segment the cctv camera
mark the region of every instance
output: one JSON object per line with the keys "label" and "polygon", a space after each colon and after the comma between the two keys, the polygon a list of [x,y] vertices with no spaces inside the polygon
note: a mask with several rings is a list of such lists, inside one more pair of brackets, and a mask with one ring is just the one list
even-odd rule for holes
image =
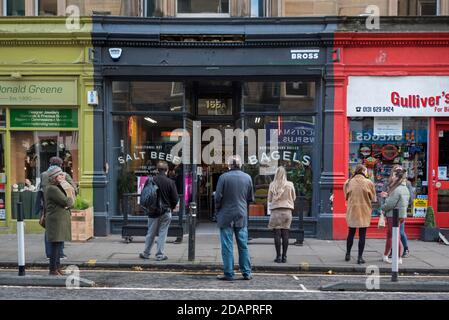
{"label": "cctv camera", "polygon": [[111,57],[113,61],[118,61],[120,58],[122,53],[122,49],[120,48],[110,48],[109,51],[110,57]]}

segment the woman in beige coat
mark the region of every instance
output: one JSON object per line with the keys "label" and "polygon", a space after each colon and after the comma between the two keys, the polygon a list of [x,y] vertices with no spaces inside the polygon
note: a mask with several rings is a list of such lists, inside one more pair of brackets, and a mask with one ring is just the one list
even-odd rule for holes
{"label": "woman in beige coat", "polygon": [[[268,200],[268,205],[271,209],[271,213],[268,228],[273,229],[276,254],[275,263],[285,263],[287,258],[286,253],[287,253],[289,237],[289,231],[292,219],[292,212],[294,208],[294,201],[296,197],[295,190],[292,182],[288,181],[287,182],[286,171],[281,165],[276,171],[274,181],[269,185]],[[281,255],[281,238],[282,240],[282,258]]]}
{"label": "woman in beige coat", "polygon": [[349,229],[347,240],[347,247],[345,259],[346,261],[350,261],[350,254],[357,227],[359,230],[358,256],[357,263],[360,264],[365,263],[363,256],[367,227],[369,227],[371,219],[372,203],[376,201],[376,194],[374,184],[372,181],[367,178],[367,168],[359,163],[355,169],[353,176],[345,182],[344,186],[345,198],[347,202],[347,206],[346,219]]}

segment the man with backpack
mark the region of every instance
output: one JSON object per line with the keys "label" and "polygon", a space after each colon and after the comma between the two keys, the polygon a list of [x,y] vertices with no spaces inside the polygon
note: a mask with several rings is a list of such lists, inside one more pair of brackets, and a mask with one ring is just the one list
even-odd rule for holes
{"label": "man with backpack", "polygon": [[156,259],[158,261],[166,260],[169,258],[164,254],[164,249],[168,231],[172,216],[172,212],[179,200],[177,189],[174,181],[167,177],[168,169],[168,164],[164,161],[160,161],[157,165],[158,174],[154,177],[149,177],[141,193],[141,203],[148,215],[148,232],[145,239],[145,247],[143,253],[138,254],[141,259],[149,259],[150,253],[156,236],[158,235]]}

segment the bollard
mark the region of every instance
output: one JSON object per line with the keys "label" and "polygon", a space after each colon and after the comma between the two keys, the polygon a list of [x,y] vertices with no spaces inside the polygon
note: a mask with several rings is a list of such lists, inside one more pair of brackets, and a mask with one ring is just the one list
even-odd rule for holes
{"label": "bollard", "polygon": [[393,209],[393,218],[392,239],[392,274],[391,281],[393,282],[397,282],[398,280],[398,260],[399,240],[399,226],[398,219],[399,221],[398,214],[399,214],[398,209]]}
{"label": "bollard", "polygon": [[22,202],[18,202],[17,205],[17,227],[18,249],[18,264],[19,270],[18,275],[21,276],[25,276],[25,258],[24,237],[24,215],[23,211]]}
{"label": "bollard", "polygon": [[189,231],[188,252],[188,260],[192,262],[195,258],[195,238],[196,218],[196,213],[197,207],[195,202],[191,202],[189,205]]}

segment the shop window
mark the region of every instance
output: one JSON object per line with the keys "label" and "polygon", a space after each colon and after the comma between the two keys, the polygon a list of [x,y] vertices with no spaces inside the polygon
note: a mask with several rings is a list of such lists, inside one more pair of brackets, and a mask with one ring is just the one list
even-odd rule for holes
{"label": "shop window", "polygon": [[112,85],[113,99],[113,111],[158,111],[181,112],[183,111],[184,99],[184,86],[182,82],[141,82],[135,81],[131,82],[121,81],[114,81]]}
{"label": "shop window", "polygon": [[187,15],[190,16],[196,15],[198,16],[202,15],[209,16],[220,15],[229,16],[230,12],[230,4],[229,0],[177,0],[177,16]]}
{"label": "shop window", "polygon": [[[376,124],[375,118],[350,118],[349,172],[349,176],[351,176],[356,165],[360,163],[365,165],[368,169],[369,178],[374,182],[379,201],[373,205],[373,216],[378,216],[380,213],[380,202],[382,199],[379,195],[381,192],[386,190],[386,185],[392,169],[396,165],[400,165],[407,170],[407,177],[411,184],[415,199],[422,200],[427,200],[428,191],[427,170],[427,151],[428,125],[426,119],[406,118],[394,118],[394,125],[389,127],[395,129],[389,134],[382,134],[382,124]],[[409,216],[418,216],[412,205],[409,209]]]}
{"label": "shop window", "polygon": [[[269,184],[272,180],[275,172],[278,166],[284,166],[287,171],[289,180],[293,182],[298,197],[295,206],[295,210],[303,210],[304,216],[310,216],[313,190],[312,186],[313,182],[312,158],[316,135],[315,131],[316,125],[314,116],[252,116],[245,119],[245,130],[250,129],[255,129],[258,134],[260,129],[265,129],[265,141],[257,141],[257,145],[256,149],[250,150],[247,143],[246,157],[244,169],[253,179],[256,199],[255,203],[260,206],[264,206],[263,210],[266,214],[266,204]],[[274,136],[269,135],[273,131],[277,133],[277,146],[273,143]]]}
{"label": "shop window", "polygon": [[315,112],[315,82],[295,81],[292,82],[248,82],[244,84],[243,91],[243,107],[245,111],[251,111],[264,112],[271,111],[294,112]]}
{"label": "shop window", "polygon": [[[62,169],[71,176],[74,181],[78,181],[78,132],[55,132],[33,131],[15,131],[11,133],[11,166],[12,204],[22,201],[26,219],[37,219],[34,208],[37,188],[38,190],[40,183],[40,175],[48,169],[50,158],[54,156],[60,157],[63,161]],[[16,220],[17,214],[16,209],[13,204],[12,209],[12,218]]]}
{"label": "shop window", "polygon": [[25,16],[25,0],[6,0],[6,2],[4,2],[6,5],[6,16]]}
{"label": "shop window", "polygon": [[0,109],[0,128],[4,128],[6,125],[6,110],[1,108]]}
{"label": "shop window", "polygon": [[115,201],[113,210],[118,214],[123,213],[125,209],[129,209],[128,214],[133,215],[145,215],[139,204],[139,199],[135,197],[129,197],[125,194],[139,193],[149,173],[155,170],[157,162],[161,160],[166,161],[169,165],[170,170],[169,177],[175,181],[179,194],[183,193],[182,151],[177,154],[172,153],[172,149],[182,138],[182,132],[175,133],[173,136],[175,141],[171,141],[170,137],[173,130],[183,128],[182,118],[157,116],[152,115],[142,116],[131,115],[129,116],[113,116],[113,156],[114,180],[112,184],[116,189]]}
{"label": "shop window", "polygon": [[6,202],[6,195],[5,197],[6,191],[6,173],[5,152],[5,137],[3,133],[0,133],[0,220],[5,220],[6,218],[5,208]]}
{"label": "shop window", "polygon": [[57,7],[57,0],[39,0],[38,3],[38,15],[41,16],[56,16],[58,12]]}

